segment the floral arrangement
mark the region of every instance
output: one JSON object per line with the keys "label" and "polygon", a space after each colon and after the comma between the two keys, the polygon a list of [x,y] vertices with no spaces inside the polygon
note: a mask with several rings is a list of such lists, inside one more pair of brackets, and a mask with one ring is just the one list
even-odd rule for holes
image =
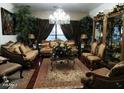
{"label": "floral arrangement", "polygon": [[60,58],[58,59],[63,58],[70,57],[72,53],[71,48],[71,47],[64,43],[59,43],[53,47],[52,59],[53,58],[57,58],[55,59]]}

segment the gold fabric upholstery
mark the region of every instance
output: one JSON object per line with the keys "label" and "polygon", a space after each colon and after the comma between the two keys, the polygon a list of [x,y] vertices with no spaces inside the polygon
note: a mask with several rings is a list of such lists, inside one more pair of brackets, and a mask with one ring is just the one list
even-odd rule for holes
{"label": "gold fabric upholstery", "polygon": [[51,53],[52,52],[52,48],[48,47],[43,47],[45,48],[41,48],[40,52],[43,53]]}
{"label": "gold fabric upholstery", "polygon": [[98,52],[98,56],[102,58],[103,56],[103,55],[105,48],[105,44],[100,44]]}
{"label": "gold fabric upholstery", "polygon": [[91,47],[91,53],[94,54],[96,53],[97,42],[93,42],[92,46]]}
{"label": "gold fabric upholstery", "polygon": [[58,44],[58,42],[56,41],[51,41],[50,43],[50,47],[52,47],[52,48]]}
{"label": "gold fabric upholstery", "polygon": [[108,72],[109,74],[110,70],[104,67],[102,68],[91,71],[94,73],[99,75],[108,77]]}
{"label": "gold fabric upholstery", "polygon": [[82,53],[82,56],[87,57],[88,56],[92,56],[94,54],[90,53]]}
{"label": "gold fabric upholstery", "polygon": [[82,56],[87,57],[87,56],[91,56],[95,54],[96,54],[96,52],[97,42],[93,42],[93,44],[91,46],[91,52],[89,53],[82,53]]}
{"label": "gold fabric upholstery", "polygon": [[37,50],[34,50],[30,51],[25,54],[27,56],[23,58],[26,60],[28,60],[33,61],[38,54],[38,51]]}
{"label": "gold fabric upholstery", "polygon": [[101,60],[101,58],[97,56],[88,56],[87,59],[91,61],[100,60]]}
{"label": "gold fabric upholstery", "polygon": [[75,42],[73,40],[69,40],[65,42],[67,45],[72,47],[75,46]]}

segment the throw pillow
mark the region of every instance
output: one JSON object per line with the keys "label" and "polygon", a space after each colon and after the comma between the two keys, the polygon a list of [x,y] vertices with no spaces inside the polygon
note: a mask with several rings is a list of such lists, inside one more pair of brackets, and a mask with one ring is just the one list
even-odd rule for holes
{"label": "throw pillow", "polygon": [[26,54],[28,52],[26,48],[22,43],[20,47],[21,49],[23,54]]}
{"label": "throw pillow", "polygon": [[14,52],[18,54],[21,54],[19,47],[15,48]]}

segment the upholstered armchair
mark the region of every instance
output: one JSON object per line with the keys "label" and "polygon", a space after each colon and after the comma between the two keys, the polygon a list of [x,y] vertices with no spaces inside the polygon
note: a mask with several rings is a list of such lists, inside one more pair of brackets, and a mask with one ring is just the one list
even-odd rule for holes
{"label": "upholstered armchair", "polygon": [[108,89],[113,88],[111,89],[118,88],[124,88],[124,62],[121,62],[117,64],[111,69],[103,68],[97,69],[93,71],[89,72],[86,73],[87,78],[86,79],[82,79],[81,81],[85,88],[89,88],[102,89]]}
{"label": "upholstered armchair", "polygon": [[81,59],[82,59],[84,64],[88,67],[89,65],[86,59],[88,55],[89,56],[97,54],[96,53],[97,44],[99,44],[97,42],[93,42],[91,46],[91,51],[89,52],[83,52],[81,55]]}
{"label": "upholstered armchair", "polygon": [[99,45],[99,46],[98,50],[97,55],[93,55],[87,56],[87,62],[89,62],[89,65],[91,66],[89,66],[92,71],[95,67],[96,69],[97,64],[99,64],[103,59],[103,57],[106,45],[102,43]]}
{"label": "upholstered armchair", "polygon": [[87,53],[82,53],[82,56],[87,57],[88,56],[95,55],[96,54],[97,42],[93,42],[91,46],[91,52],[90,53],[86,52]]}

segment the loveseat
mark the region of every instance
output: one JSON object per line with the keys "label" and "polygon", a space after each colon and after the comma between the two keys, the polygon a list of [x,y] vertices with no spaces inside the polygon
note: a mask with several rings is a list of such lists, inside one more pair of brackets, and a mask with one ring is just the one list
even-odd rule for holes
{"label": "loveseat", "polygon": [[57,45],[59,43],[64,43],[71,47],[73,52],[73,53],[77,54],[78,51],[77,46],[76,46],[74,41],[72,40],[63,41],[59,40],[55,40],[53,41],[42,41],[41,45],[40,50],[41,55],[46,56],[50,56],[52,53],[53,47]]}
{"label": "loveseat", "polygon": [[28,46],[18,42],[9,42],[3,45],[1,45],[1,55],[8,58],[13,62],[19,63],[26,67],[32,66],[31,65],[38,54],[38,50],[34,50],[28,47]]}

